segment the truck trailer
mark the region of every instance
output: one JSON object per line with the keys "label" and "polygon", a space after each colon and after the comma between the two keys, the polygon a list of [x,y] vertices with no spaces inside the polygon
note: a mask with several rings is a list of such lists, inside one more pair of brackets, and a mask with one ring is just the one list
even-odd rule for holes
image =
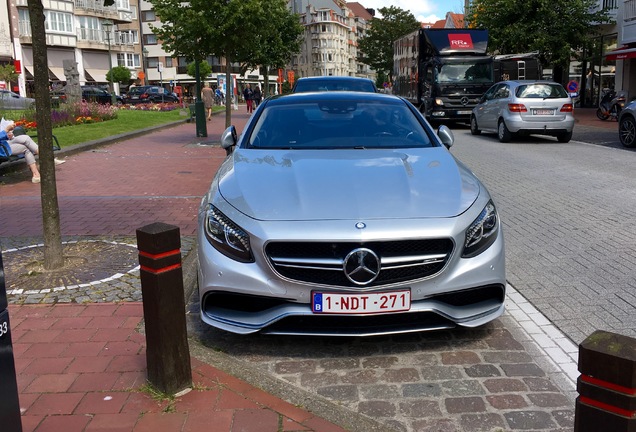
{"label": "truck trailer", "polygon": [[505,56],[498,59],[487,53],[488,43],[488,31],[473,29],[420,29],[401,38],[394,42],[394,76],[393,93],[404,97],[417,106],[429,121],[468,121],[473,108],[482,96],[494,83],[508,79],[539,79],[541,68],[536,53]]}

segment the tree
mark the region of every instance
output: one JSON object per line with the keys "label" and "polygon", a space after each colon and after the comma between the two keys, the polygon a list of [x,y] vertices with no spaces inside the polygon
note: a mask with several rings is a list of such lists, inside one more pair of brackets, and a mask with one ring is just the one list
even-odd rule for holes
{"label": "tree", "polygon": [[269,91],[269,71],[274,69],[283,68],[288,64],[292,56],[300,51],[304,27],[300,22],[299,16],[288,9],[286,0],[271,0],[264,16],[259,24],[260,31],[249,44],[255,49],[245,61],[244,67],[253,69],[260,67],[265,78],[264,95],[267,96]]}
{"label": "tree", "polygon": [[44,269],[51,270],[61,268],[64,264],[63,248],[61,238],[59,207],[56,185],[56,177],[54,161],[51,113],[51,103],[48,86],[49,80],[44,8],[41,0],[27,0],[31,28],[34,70],[34,79],[37,129],[39,149],[39,157],[41,176],[41,198],[44,244]]}
{"label": "tree", "polygon": [[[202,79],[203,79],[209,75],[210,75],[212,71],[212,67],[206,62],[201,62],[199,65],[199,74],[201,78]],[[187,65],[187,74],[193,77],[196,77],[196,64],[197,63],[193,62]]]}
{"label": "tree", "polygon": [[116,66],[107,72],[106,77],[107,81],[111,82],[111,74],[112,76],[112,81],[117,82],[121,84],[125,84],[129,83],[131,78],[131,74],[129,69],[123,66]]}
{"label": "tree", "polygon": [[598,5],[598,0],[474,0],[467,14],[467,20],[470,27],[489,30],[489,47],[492,52],[499,54],[506,54],[539,51],[541,60],[544,65],[552,65],[555,81],[563,83],[566,79],[562,72],[568,69],[572,53],[582,49],[594,34],[597,34],[596,24],[610,22],[606,11],[595,11]]}
{"label": "tree", "polygon": [[[259,25],[267,14],[268,2],[264,0],[195,0],[185,3],[180,0],[150,0],[156,13],[163,20],[160,27],[152,27],[153,32],[162,40],[164,50],[176,56],[183,56],[201,64],[209,55],[225,58],[227,66],[226,81],[230,87],[232,83],[230,65],[234,62],[247,59],[254,52],[250,42],[260,33]],[[226,93],[226,126],[231,125],[232,95],[229,89]],[[197,84],[197,94],[200,95],[200,83]]]}
{"label": "tree", "polygon": [[372,18],[367,34],[360,39],[358,45],[359,50],[358,57],[358,61],[370,66],[378,73],[387,75],[392,82],[393,68],[393,58],[394,48],[393,44],[395,40],[420,28],[421,24],[416,19],[413,14],[398,7],[391,6],[379,8],[378,11],[383,18]]}
{"label": "tree", "polygon": [[4,81],[8,84],[7,85],[11,82],[17,81],[19,75],[17,74],[13,65],[7,64],[8,65],[4,65],[0,66],[0,81]]}

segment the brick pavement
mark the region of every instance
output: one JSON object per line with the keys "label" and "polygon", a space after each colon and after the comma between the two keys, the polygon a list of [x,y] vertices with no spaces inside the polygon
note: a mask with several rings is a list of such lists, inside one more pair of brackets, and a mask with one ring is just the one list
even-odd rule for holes
{"label": "brick pavement", "polygon": [[[26,430],[106,430],[120,419],[123,430],[204,430],[186,425],[196,421],[230,425],[228,430],[345,430],[452,431],[503,430],[571,431],[573,421],[572,388],[567,388],[555,378],[560,372],[554,363],[538,361],[540,348],[534,335],[524,331],[510,313],[483,328],[366,339],[311,339],[256,336],[239,337],[202,326],[197,316],[197,297],[188,297],[188,320],[196,389],[177,401],[154,401],[142,387],[144,356],[143,338],[136,329],[141,319],[138,297],[138,275],[133,272],[125,283],[131,295],[127,302],[92,304],[100,299],[90,297],[91,288],[86,288],[87,303],[77,304],[68,293],[46,296],[52,305],[26,305],[24,298],[14,294],[10,308],[15,327],[23,417],[34,417]],[[198,144],[192,124],[182,124],[157,132],[68,156],[69,162],[58,168],[58,188],[64,237],[76,239],[132,238],[135,229],[156,220],[178,225],[185,239],[195,233],[197,206],[224,154],[219,147]],[[0,244],[3,250],[31,244],[40,231],[39,187],[29,182],[23,171],[3,177],[0,189]],[[214,142],[223,128],[223,116],[209,123],[215,132],[205,141]],[[52,373],[59,388],[38,388],[33,382],[46,383]],[[111,346],[134,351],[115,359]],[[240,124],[248,117],[240,111],[233,113]],[[125,310],[131,314],[121,322],[115,318]],[[56,400],[65,401],[58,414],[54,410]],[[509,298],[509,311],[522,310]],[[275,418],[279,429],[264,426]],[[37,370],[48,363],[54,371]],[[53,360],[41,361],[38,351]],[[84,319],[92,313],[108,315]],[[123,324],[110,332],[115,322]],[[229,400],[236,405],[218,405]],[[64,343],[51,344],[55,337]],[[112,287],[116,282],[101,282]]]}

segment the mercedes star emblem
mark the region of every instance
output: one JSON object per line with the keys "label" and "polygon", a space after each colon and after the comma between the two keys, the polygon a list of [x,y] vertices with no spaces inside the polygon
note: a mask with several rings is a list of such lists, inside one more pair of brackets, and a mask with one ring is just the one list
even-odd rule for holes
{"label": "mercedes star emblem", "polygon": [[343,268],[345,275],[349,281],[357,285],[366,285],[372,282],[378,277],[380,270],[380,259],[372,250],[365,248],[359,248],[350,252],[345,258]]}

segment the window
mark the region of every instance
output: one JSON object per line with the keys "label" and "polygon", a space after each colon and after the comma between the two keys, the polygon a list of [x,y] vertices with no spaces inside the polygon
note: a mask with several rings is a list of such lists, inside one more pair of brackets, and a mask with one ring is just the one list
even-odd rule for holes
{"label": "window", "polygon": [[59,12],[55,11],[45,11],[45,29],[49,31],[68,33],[73,33],[73,22],[72,15],[68,13]]}
{"label": "window", "polygon": [[79,16],[79,23],[80,27],[79,32],[79,39],[81,40],[100,41],[101,32],[99,20],[98,18],[85,16]]}
{"label": "window", "polygon": [[150,22],[157,21],[156,15],[154,11],[152,10],[150,11],[142,11],[141,15],[142,17],[142,21],[145,22]]}
{"label": "window", "polygon": [[117,7],[117,9],[130,10],[130,5],[129,0],[118,0],[116,1]]}
{"label": "window", "polygon": [[152,34],[145,34],[144,37],[144,45],[155,45],[157,44],[157,40],[156,35]]}
{"label": "window", "polygon": [[120,44],[129,45],[137,44],[139,42],[138,37],[138,32],[135,30],[123,30],[116,33],[117,40]]}
{"label": "window", "polygon": [[159,61],[158,57],[148,57],[147,60],[147,67],[150,68],[156,68],[158,65]]}
{"label": "window", "polygon": [[126,53],[117,53],[117,62],[118,66],[123,66],[132,69],[141,67],[140,58],[140,54]]}
{"label": "window", "polygon": [[170,57],[166,57],[165,60],[165,67],[173,67],[173,59]]}

